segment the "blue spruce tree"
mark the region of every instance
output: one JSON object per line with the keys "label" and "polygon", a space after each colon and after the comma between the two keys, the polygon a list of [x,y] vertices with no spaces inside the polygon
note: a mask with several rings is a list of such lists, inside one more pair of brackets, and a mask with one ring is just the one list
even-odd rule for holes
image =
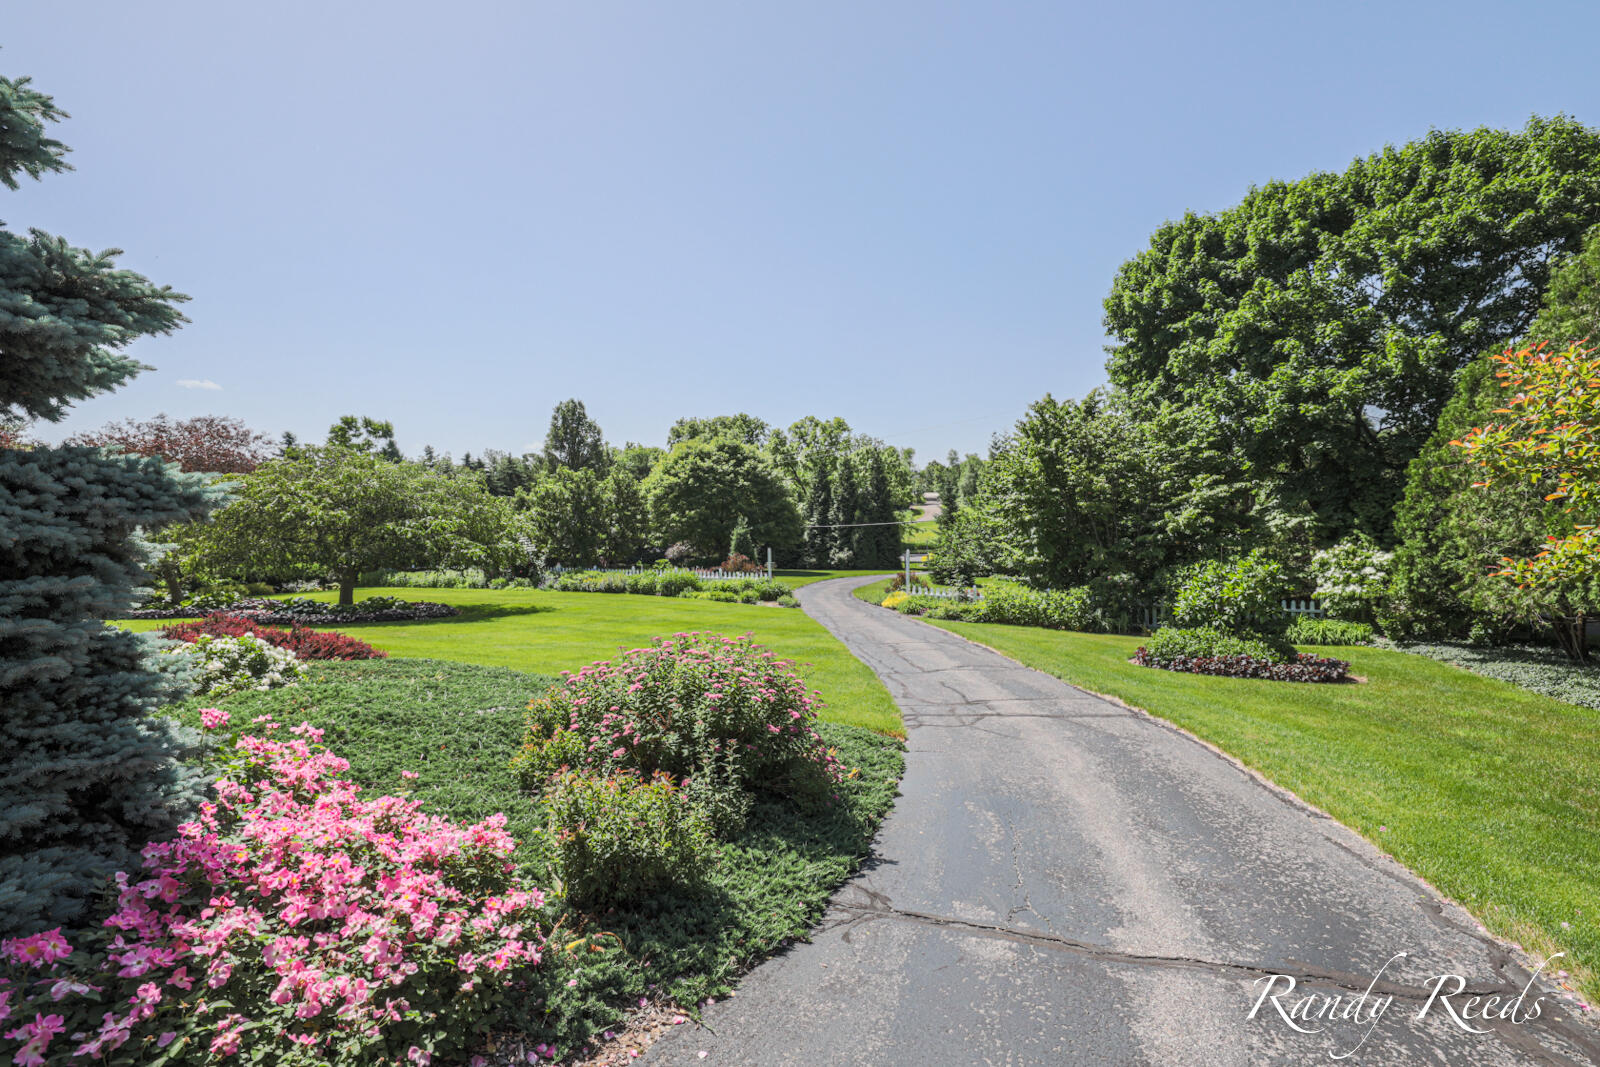
{"label": "blue spruce tree", "polygon": [[[201,480],[155,460],[78,447],[0,447],[0,936],[23,935],[84,918],[87,903],[115,869],[136,866],[141,845],[171,828],[198,785],[175,761],[176,741],[165,721],[149,713],[182,689],[154,667],[147,641],[99,621],[129,605],[150,556],[139,530],[204,517],[214,499]],[[0,227],[0,418],[59,420],[70,403],[115,389],[144,368],[120,351],[140,336],[169,332],[185,321],[175,305],[185,297],[113,264],[117,249],[94,254],[34,229],[25,238]],[[66,116],[25,79],[0,79],[0,184],[16,190],[19,178],[66,170],[65,146],[45,134],[45,124]]]}

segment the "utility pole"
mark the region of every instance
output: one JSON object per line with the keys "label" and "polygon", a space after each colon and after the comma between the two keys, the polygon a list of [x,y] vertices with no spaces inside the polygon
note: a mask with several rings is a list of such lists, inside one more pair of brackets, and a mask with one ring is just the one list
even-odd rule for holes
{"label": "utility pole", "polygon": [[772,549],[770,544],[767,549],[767,578],[770,582],[774,577],[774,571]]}

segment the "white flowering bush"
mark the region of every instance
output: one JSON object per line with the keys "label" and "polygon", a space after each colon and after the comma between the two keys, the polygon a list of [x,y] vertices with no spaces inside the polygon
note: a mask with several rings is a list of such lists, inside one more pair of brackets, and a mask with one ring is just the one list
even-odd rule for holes
{"label": "white flowering bush", "polygon": [[305,677],[305,669],[292,650],[278,647],[252,633],[247,633],[237,637],[218,636],[203,634],[191,643],[167,650],[165,654],[188,657],[192,669],[191,678],[199,695],[218,696],[249,690],[267,690],[297,683]]}
{"label": "white flowering bush", "polygon": [[1329,616],[1338,619],[1371,623],[1383,600],[1388,584],[1391,553],[1383,551],[1365,534],[1356,534],[1313,556],[1311,567],[1318,582],[1315,595]]}

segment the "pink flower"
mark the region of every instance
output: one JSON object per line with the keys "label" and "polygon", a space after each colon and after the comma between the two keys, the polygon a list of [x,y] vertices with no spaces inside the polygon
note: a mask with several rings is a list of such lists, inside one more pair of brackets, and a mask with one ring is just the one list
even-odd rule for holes
{"label": "pink flower", "polygon": [[230,720],[230,713],[216,708],[206,708],[199,711],[202,727],[207,730],[215,730],[227,725]]}
{"label": "pink flower", "polygon": [[413,1063],[417,1064],[421,1067],[427,1067],[431,1060],[431,1055],[426,1051],[416,1046],[411,1046],[407,1052],[407,1059]]}
{"label": "pink flower", "polygon": [[65,958],[72,953],[72,949],[58,927],[52,930],[22,938],[0,941],[0,952],[15,962],[38,968]]}
{"label": "pink flower", "polygon": [[406,770],[402,770],[400,773],[402,778],[407,779],[415,779],[419,777],[417,772]]}

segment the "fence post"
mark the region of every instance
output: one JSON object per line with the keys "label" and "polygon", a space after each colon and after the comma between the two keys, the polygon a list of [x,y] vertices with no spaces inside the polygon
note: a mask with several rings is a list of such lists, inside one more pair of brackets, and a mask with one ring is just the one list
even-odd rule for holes
{"label": "fence post", "polygon": [[767,581],[773,580],[774,576],[773,556],[770,544],[767,550],[767,561],[766,565],[767,575]]}

